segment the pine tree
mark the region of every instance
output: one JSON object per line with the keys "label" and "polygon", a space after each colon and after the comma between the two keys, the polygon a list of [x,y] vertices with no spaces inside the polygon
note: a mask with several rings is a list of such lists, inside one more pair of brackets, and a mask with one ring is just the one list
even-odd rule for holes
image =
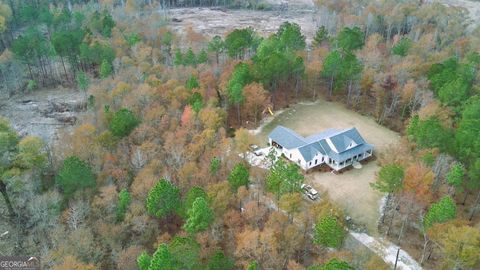
{"label": "pine tree", "polygon": [[436,223],[443,223],[447,221],[455,218],[456,214],[456,206],[454,201],[450,197],[446,196],[436,203],[433,203],[428,211],[425,216],[423,222],[425,228],[427,229]]}
{"label": "pine tree", "polygon": [[217,157],[213,157],[210,163],[210,165],[209,170],[211,175],[216,175],[220,168],[221,164],[221,160]]}
{"label": "pine tree", "polygon": [[106,78],[111,75],[112,75],[113,69],[111,64],[105,59],[104,59],[101,64],[100,69],[100,74],[101,78]]}
{"label": "pine tree", "polygon": [[249,172],[248,170],[243,163],[239,163],[234,166],[234,167],[228,177],[228,181],[230,185],[232,191],[235,192],[237,191],[239,187],[244,186],[248,187],[249,181]]}
{"label": "pine tree", "polygon": [[56,179],[57,184],[58,184],[63,192],[66,199],[68,199],[77,191],[82,189],[91,188],[96,186],[95,177],[89,165],[85,162],[75,156],[70,156],[64,160],[62,168],[60,169]]}
{"label": "pine tree", "polygon": [[176,268],[175,261],[167,245],[163,243],[159,245],[159,246],[153,255],[151,259],[151,261],[148,270],[155,270],[159,269],[166,270],[174,270],[179,268]]}
{"label": "pine tree", "polygon": [[122,108],[114,114],[111,120],[109,125],[109,129],[112,133],[114,135],[120,138],[127,136],[136,128],[140,121],[131,111],[125,108]]}
{"label": "pine tree", "polygon": [[317,30],[313,39],[313,44],[315,47],[319,47],[322,43],[323,41],[328,40],[328,32],[326,28],[322,24]]}
{"label": "pine tree", "polygon": [[185,230],[191,234],[202,231],[206,230],[214,220],[214,213],[209,206],[205,198],[201,197],[197,197],[194,202],[191,208],[188,210],[187,215],[188,217],[184,226]]}
{"label": "pine tree", "polygon": [[465,173],[465,170],[462,164],[458,163],[454,164],[456,165],[453,165],[449,172],[448,172],[446,176],[446,180],[448,184],[455,188],[456,192],[457,191],[463,192],[463,185]]}
{"label": "pine tree", "polygon": [[131,201],[131,197],[129,193],[126,189],[122,189],[120,193],[119,192],[119,197],[117,209],[116,213],[117,219],[117,221],[123,221],[125,214],[126,211]]}
{"label": "pine tree", "polygon": [[329,214],[320,218],[315,225],[314,233],[314,243],[322,245],[322,246],[335,248],[339,247],[342,243],[345,236],[345,232],[343,228],[335,216]]}
{"label": "pine tree", "polygon": [[147,212],[150,214],[159,218],[164,218],[173,213],[177,210],[180,205],[179,189],[176,187],[169,181],[165,179],[162,179],[149,191],[146,202]]}

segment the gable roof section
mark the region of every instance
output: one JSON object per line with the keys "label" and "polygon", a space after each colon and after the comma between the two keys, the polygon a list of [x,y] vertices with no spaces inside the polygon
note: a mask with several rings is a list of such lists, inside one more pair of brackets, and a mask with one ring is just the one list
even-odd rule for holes
{"label": "gable roof section", "polygon": [[283,147],[287,149],[291,149],[300,147],[305,145],[306,143],[303,137],[302,137],[296,133],[292,130],[282,126],[278,126],[269,134],[269,138],[270,138],[274,141],[279,144]]}
{"label": "gable roof section", "polygon": [[344,151],[348,150],[349,146],[352,142],[356,144],[357,145],[361,145],[366,143],[356,128],[352,128],[347,130],[346,130],[339,133],[329,138],[332,143],[335,147],[337,151],[335,152],[339,153],[346,152]]}
{"label": "gable roof section", "polygon": [[301,155],[303,156],[304,160],[308,162],[309,161],[313,159],[313,157],[319,153],[320,153],[323,155],[327,154],[321,146],[319,142],[314,142],[303,146],[299,148],[298,149]]}

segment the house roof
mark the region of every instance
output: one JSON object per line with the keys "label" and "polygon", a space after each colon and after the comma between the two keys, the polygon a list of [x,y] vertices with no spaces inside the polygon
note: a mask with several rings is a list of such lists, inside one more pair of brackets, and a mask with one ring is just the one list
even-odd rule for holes
{"label": "house roof", "polygon": [[278,126],[269,134],[269,138],[270,138],[274,141],[279,144],[283,147],[287,149],[291,149],[300,147],[306,144],[303,137],[302,137],[292,130],[282,126]]}
{"label": "house roof", "polygon": [[320,133],[309,136],[305,138],[305,141],[309,142],[307,143],[317,142],[321,140],[332,136],[340,132],[340,130],[332,128],[330,128]]}
{"label": "house roof", "polygon": [[269,134],[269,138],[287,149],[292,149],[297,148],[306,162],[310,161],[318,154],[326,155],[338,162],[341,162],[366,151],[373,149],[373,145],[367,144],[355,127],[344,130],[328,129],[320,133],[309,136],[305,138],[299,135],[292,130],[282,126],[278,126]]}
{"label": "house roof", "polygon": [[335,147],[337,151],[335,152],[340,153],[341,153],[347,150],[348,150],[350,145],[360,145],[365,143],[365,140],[362,138],[357,129],[353,127],[353,128],[346,130],[343,131],[329,138],[332,143]]}
{"label": "house roof", "polygon": [[327,154],[326,153],[319,143],[320,142],[314,142],[309,144],[308,144],[298,148],[299,151],[302,156],[303,156],[304,160],[309,161],[313,159],[313,157],[319,153],[320,153],[323,155]]}
{"label": "house roof", "polygon": [[341,162],[346,160],[352,157],[365,152],[368,150],[372,150],[373,149],[373,145],[365,143],[365,144],[358,145],[340,153],[338,153],[332,150],[328,145],[324,139],[323,141],[319,143],[323,146],[328,148],[329,150],[326,151],[327,156],[334,160],[338,162]]}

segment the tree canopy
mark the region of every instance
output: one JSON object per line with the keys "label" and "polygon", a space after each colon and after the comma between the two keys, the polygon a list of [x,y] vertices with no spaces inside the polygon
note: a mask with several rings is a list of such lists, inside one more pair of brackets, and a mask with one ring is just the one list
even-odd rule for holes
{"label": "tree canopy", "polygon": [[317,30],[313,39],[313,45],[317,47],[321,45],[323,41],[325,41],[329,39],[329,34],[325,26],[321,25]]}
{"label": "tree canopy", "polygon": [[247,187],[249,183],[249,177],[250,177],[248,169],[243,163],[237,163],[234,167],[230,173],[228,177],[228,181],[230,185],[232,191],[236,192],[237,191],[239,187],[243,186]]}
{"label": "tree canopy", "polygon": [[395,164],[389,164],[382,167],[378,173],[376,181],[370,184],[371,187],[381,192],[388,193],[394,193],[398,191],[403,187],[404,169],[402,166]]}
{"label": "tree canopy", "polygon": [[218,250],[214,254],[209,260],[207,266],[207,270],[230,270],[235,269],[235,265],[233,259],[226,256],[225,255],[222,251]]}
{"label": "tree canopy", "polygon": [[126,212],[128,207],[131,202],[132,199],[130,194],[127,189],[122,189],[119,194],[118,203],[116,213],[118,222],[119,221],[123,221],[123,220],[125,216],[125,212]]}
{"label": "tree canopy", "polygon": [[336,40],[337,40],[338,47],[340,47],[343,51],[348,52],[349,52],[362,48],[364,44],[364,34],[359,27],[352,27],[354,28],[344,27],[337,36]]}
{"label": "tree canopy", "polygon": [[129,135],[136,127],[141,121],[133,114],[133,112],[125,108],[123,108],[115,112],[110,122],[109,128],[113,135],[120,137],[124,137]]}
{"label": "tree canopy", "polygon": [[96,184],[95,177],[89,165],[85,162],[79,158],[75,156],[70,156],[65,159],[61,168],[58,173],[56,178],[56,182],[63,192],[66,199],[69,199],[76,191],[89,188],[95,187]]}
{"label": "tree canopy", "polygon": [[394,55],[402,56],[406,56],[412,44],[412,41],[408,38],[404,37],[394,45],[391,50]]}
{"label": "tree canopy", "polygon": [[340,260],[336,258],[333,258],[323,265],[317,266],[312,266],[307,269],[310,270],[355,270],[355,268],[349,265],[346,261]]}
{"label": "tree canopy", "polygon": [[161,179],[161,180],[157,182],[155,186],[149,191],[146,202],[147,212],[152,215],[160,218],[164,218],[173,213],[177,210],[180,205],[180,196],[179,189],[175,186],[169,181],[165,179]]}
{"label": "tree canopy", "polygon": [[447,221],[455,218],[456,214],[456,207],[455,203],[451,198],[447,196],[442,198],[441,200],[436,203],[433,203],[428,211],[425,216],[423,223],[425,228],[427,229],[436,223],[443,223]]}
{"label": "tree canopy", "polygon": [[470,164],[474,162],[480,155],[480,143],[478,139],[480,135],[480,96],[473,96],[465,106],[459,122],[457,131],[455,137],[457,151],[460,158],[464,164]]}
{"label": "tree canopy", "polygon": [[340,246],[343,242],[345,235],[345,231],[342,226],[338,221],[336,217],[330,214],[327,214],[319,219],[315,225],[314,232],[314,243],[322,245],[322,246],[336,248]]}
{"label": "tree canopy", "polygon": [[255,50],[258,45],[259,38],[252,27],[248,27],[241,29],[235,29],[230,33],[226,36],[224,44],[228,54],[230,57],[243,59],[248,50]]}
{"label": "tree canopy", "polygon": [[192,207],[187,211],[187,218],[186,222],[184,226],[185,230],[190,233],[194,233],[206,230],[214,220],[214,212],[209,206],[207,202],[206,198],[201,197],[197,197],[193,203]]}
{"label": "tree canopy", "polygon": [[462,164],[458,163],[457,163],[452,166],[452,167],[448,173],[447,172],[446,179],[447,183],[452,186],[457,190],[462,191],[463,189],[464,178],[465,174],[465,170]]}
{"label": "tree canopy", "polygon": [[299,166],[294,163],[286,162],[282,159],[278,159],[275,163],[270,169],[268,174],[266,178],[266,184],[267,190],[276,194],[278,200],[282,194],[288,193],[299,192],[302,184],[304,180],[304,176],[300,172]]}
{"label": "tree canopy", "polygon": [[444,151],[450,151],[453,147],[453,138],[451,130],[446,128],[442,125],[437,117],[433,116],[425,120],[421,120],[418,115],[415,115],[410,121],[407,129],[407,133],[410,139],[417,143],[420,148],[438,148]]}

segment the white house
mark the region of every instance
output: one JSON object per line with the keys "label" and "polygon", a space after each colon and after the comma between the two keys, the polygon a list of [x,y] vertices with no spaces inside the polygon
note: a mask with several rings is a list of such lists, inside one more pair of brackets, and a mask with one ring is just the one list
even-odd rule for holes
{"label": "white house", "polygon": [[338,171],[350,165],[355,161],[359,161],[371,156],[373,152],[373,145],[366,143],[355,127],[344,130],[328,129],[323,132],[307,137],[302,137],[292,130],[282,126],[277,126],[269,135],[269,144],[278,148],[286,158],[298,164],[302,169],[307,170],[325,163],[327,165],[336,171]]}

